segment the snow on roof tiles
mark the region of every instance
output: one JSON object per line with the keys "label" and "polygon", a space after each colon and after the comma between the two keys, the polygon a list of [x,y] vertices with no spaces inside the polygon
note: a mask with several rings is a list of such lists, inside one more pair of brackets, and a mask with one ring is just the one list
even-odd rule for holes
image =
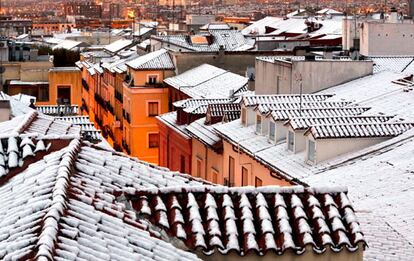
{"label": "snow on roof tiles", "polygon": [[154,36],[152,36],[152,40],[153,39],[164,42],[164,43],[177,46],[188,51],[203,52],[215,52],[219,51],[221,46],[227,51],[243,51],[248,50],[253,48],[253,45],[244,37],[240,31],[236,30],[208,30],[210,32],[198,35],[198,36],[206,38],[207,37],[211,37],[211,41],[206,44],[199,44],[191,42],[191,36],[183,35]]}
{"label": "snow on roof tiles", "polygon": [[198,107],[202,105],[207,105],[215,103],[229,103],[233,101],[234,101],[234,99],[226,98],[218,98],[216,99],[187,99],[175,102],[173,105],[177,108],[183,108]]}
{"label": "snow on roof tiles", "polygon": [[316,139],[343,138],[361,138],[384,137],[395,137],[405,132],[413,127],[414,125],[413,123],[360,123],[358,124],[345,124],[323,125],[315,125],[311,127],[308,131]]}
{"label": "snow on roof tiles", "polygon": [[125,209],[125,205],[115,200],[120,191],[127,190],[134,194],[137,189],[173,185],[199,185],[204,183],[185,175],[176,173],[138,161],[117,153],[100,149],[82,143],[74,138],[68,146],[61,150],[49,154],[0,185],[0,220],[2,235],[0,242],[0,259],[29,259],[33,258],[53,260],[91,259],[93,257],[100,260],[110,260],[126,259],[131,260],[142,259],[199,260],[195,255],[181,250],[159,239],[160,235],[138,220],[134,213]]}
{"label": "snow on roof tiles", "polygon": [[301,129],[303,130],[315,125],[326,125],[349,124],[353,124],[374,123],[387,122],[393,118],[393,116],[347,116],[343,117],[339,116],[337,117],[323,117],[319,118],[309,117],[304,117],[292,118],[285,124],[289,124],[295,131]]}
{"label": "snow on roof tiles", "polygon": [[120,51],[133,44],[134,43],[130,40],[125,39],[122,39],[118,40],[105,46],[104,50],[105,50],[111,53],[116,53]]}
{"label": "snow on roof tiles", "polygon": [[287,109],[285,110],[293,109],[297,109],[301,108],[305,109],[318,108],[327,108],[344,107],[350,105],[351,102],[345,102],[343,101],[339,102],[335,102],[318,101],[314,102],[302,102],[304,103],[297,102],[281,103],[259,104],[256,108],[255,110],[259,111],[261,114],[265,114],[273,110],[278,110]]}
{"label": "snow on roof tiles", "polygon": [[162,69],[167,70],[174,70],[175,68],[174,64],[168,52],[164,49],[160,49],[160,50],[155,51],[139,57],[127,62],[126,65],[127,65],[133,69],[138,70]]}
{"label": "snow on roof tiles", "polygon": [[297,187],[284,188],[266,187],[258,188],[248,187],[238,188],[216,187],[189,188],[144,190],[132,195],[127,195],[138,215],[146,218],[153,224],[179,239],[191,250],[202,249],[205,255],[212,255],[215,251],[225,254],[234,252],[242,256],[248,255],[252,251],[264,256],[269,250],[281,256],[288,249],[299,255],[305,251],[308,244],[318,255],[329,247],[336,252],[348,250],[353,252],[365,245],[364,238],[350,201],[342,188],[320,189]]}
{"label": "snow on roof tiles", "polygon": [[221,139],[214,130],[214,125],[207,125],[205,124],[206,118],[202,118],[193,122],[186,127],[187,132],[193,137],[205,144],[209,145],[215,149],[217,144],[221,141]]}
{"label": "snow on roof tiles", "polygon": [[380,72],[386,70],[392,71],[395,72],[404,72],[404,71],[407,67],[408,66],[414,62],[414,57],[412,56],[372,56],[367,58],[373,61],[374,65],[374,73]]}
{"label": "snow on roof tiles", "polygon": [[328,94],[305,94],[301,95],[297,94],[297,95],[282,94],[280,95],[249,95],[243,96],[242,100],[242,104],[247,107],[252,106],[263,104],[285,103],[300,102],[302,98],[302,102],[318,102],[323,101],[333,96],[334,95]]}
{"label": "snow on roof tiles", "polygon": [[288,120],[292,118],[299,117],[327,117],[346,116],[359,115],[369,110],[369,107],[344,107],[332,108],[323,108],[301,109],[284,109],[274,110],[270,112],[271,117],[276,121],[283,121]]}

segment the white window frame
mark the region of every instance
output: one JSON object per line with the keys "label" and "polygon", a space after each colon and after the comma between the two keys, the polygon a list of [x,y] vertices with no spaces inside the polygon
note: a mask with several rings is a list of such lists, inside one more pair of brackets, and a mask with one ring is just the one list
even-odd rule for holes
{"label": "white window frame", "polygon": [[[309,139],[308,142],[308,144],[307,149],[308,147],[307,156],[307,161],[310,163],[314,164],[316,160],[316,142],[313,140]],[[313,158],[312,160],[310,156],[311,154],[311,148],[310,144],[313,143]]]}
{"label": "white window frame", "polygon": [[[269,133],[268,135],[269,141],[274,142],[275,142],[276,138],[276,123],[274,121],[270,120],[269,121]],[[273,126],[273,137],[271,136],[272,132],[272,127],[270,126]]]}
{"label": "white window frame", "polygon": [[154,84],[160,83],[159,82],[159,74],[148,74],[147,77],[147,83],[150,84],[150,78],[154,77],[155,75],[156,81]]}

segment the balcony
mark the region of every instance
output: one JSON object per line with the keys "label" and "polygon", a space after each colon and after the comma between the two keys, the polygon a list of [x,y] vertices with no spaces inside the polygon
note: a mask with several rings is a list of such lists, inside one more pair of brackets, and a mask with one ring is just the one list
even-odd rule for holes
{"label": "balcony", "polygon": [[114,109],[112,105],[111,105],[109,101],[106,101],[105,103],[105,107],[107,111],[109,111],[113,116],[114,114]]}
{"label": "balcony", "polygon": [[130,148],[129,147],[125,140],[122,140],[122,146],[128,154],[131,154]]}
{"label": "balcony", "polygon": [[100,107],[106,108],[106,102],[104,100],[99,94],[95,93],[94,96],[95,99],[98,104],[102,106]]}
{"label": "balcony", "polygon": [[89,87],[87,83],[83,78],[82,80],[82,84],[83,88],[87,91],[89,91]]}
{"label": "balcony", "polygon": [[115,91],[115,98],[122,103],[123,103],[123,97],[121,93],[116,90]]}

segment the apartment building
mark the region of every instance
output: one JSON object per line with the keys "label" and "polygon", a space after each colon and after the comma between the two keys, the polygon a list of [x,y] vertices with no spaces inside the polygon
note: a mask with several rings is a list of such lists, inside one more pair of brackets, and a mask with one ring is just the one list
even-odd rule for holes
{"label": "apartment building", "polygon": [[168,90],[163,83],[164,79],[175,75],[175,66],[169,54],[165,49],[163,49],[144,55],[127,62],[127,74],[123,86],[123,148],[130,154],[148,162],[159,164],[158,158],[159,140],[160,132],[156,121],[156,117],[161,114],[168,112]]}

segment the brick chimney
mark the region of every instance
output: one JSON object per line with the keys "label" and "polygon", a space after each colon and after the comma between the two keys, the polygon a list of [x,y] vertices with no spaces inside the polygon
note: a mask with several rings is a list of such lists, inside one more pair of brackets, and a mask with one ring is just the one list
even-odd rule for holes
{"label": "brick chimney", "polygon": [[10,120],[11,114],[11,110],[10,101],[8,100],[0,100],[0,122],[4,122]]}

